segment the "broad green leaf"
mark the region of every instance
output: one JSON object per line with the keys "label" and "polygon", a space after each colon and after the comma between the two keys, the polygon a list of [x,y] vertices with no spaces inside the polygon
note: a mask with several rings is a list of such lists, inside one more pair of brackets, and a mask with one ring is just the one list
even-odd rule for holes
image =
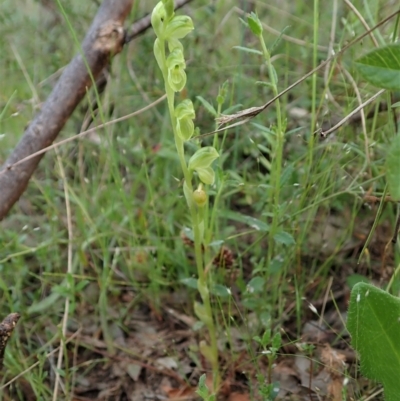
{"label": "broad green leaf", "polygon": [[223,285],[219,284],[215,284],[210,288],[210,292],[214,295],[221,297],[227,297],[231,295],[231,291],[226,287]]}
{"label": "broad green leaf", "polygon": [[265,331],[262,337],[262,338],[258,336],[253,337],[253,341],[254,340],[259,343],[262,347],[266,347],[269,345],[271,338],[271,330],[269,329]]}
{"label": "broad green leaf", "polygon": [[390,193],[392,197],[395,201],[400,201],[400,135],[396,135],[391,144],[388,153],[386,161],[386,167],[387,171],[386,175]]}
{"label": "broad green leaf", "polygon": [[190,288],[196,289],[197,291],[198,287],[198,280],[196,278],[192,277],[188,277],[180,280],[180,282],[184,284],[186,286]]}
{"label": "broad green leaf", "polygon": [[286,232],[282,231],[283,232],[279,232],[274,235],[274,240],[278,243],[286,245],[294,245],[295,243],[295,241],[292,235]]}
{"label": "broad green leaf", "polygon": [[263,277],[257,276],[255,277],[253,277],[248,283],[246,287],[247,287],[247,291],[252,294],[255,294],[263,292],[265,288],[265,280]]}
{"label": "broad green leaf", "polygon": [[[36,303],[35,303],[28,308],[28,314],[40,313],[44,312],[50,308],[61,298],[61,294],[56,292],[52,292],[49,296]],[[65,286],[65,281],[63,281],[63,282]]]}
{"label": "broad green leaf", "polygon": [[250,226],[254,229],[258,231],[264,232],[268,232],[269,230],[269,225],[262,221],[253,217],[230,211],[224,211],[223,216],[229,219],[230,219],[241,222]]}
{"label": "broad green leaf", "polygon": [[357,284],[361,282],[368,283],[369,283],[369,280],[364,276],[360,274],[351,274],[353,275],[349,275],[346,279],[346,282],[347,284],[350,288],[351,289]]}
{"label": "broad green leaf", "polygon": [[384,387],[385,401],[398,401],[400,392],[400,299],[367,283],[358,283],[352,289],[348,317],[347,327],[352,337],[352,345],[360,353],[361,371],[368,378],[381,382]]}
{"label": "broad green leaf", "polygon": [[394,44],[379,48],[370,52],[357,60],[355,64],[360,74],[370,83],[378,87],[391,90],[400,90],[400,44]]}

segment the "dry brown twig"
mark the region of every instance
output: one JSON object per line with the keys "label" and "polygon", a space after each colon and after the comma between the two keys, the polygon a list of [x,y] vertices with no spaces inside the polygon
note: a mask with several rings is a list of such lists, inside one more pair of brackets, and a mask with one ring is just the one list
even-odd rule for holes
{"label": "dry brown twig", "polygon": [[[244,124],[265,110],[279,98],[304,81],[312,75],[327,65],[334,59],[340,56],[351,47],[365,37],[371,34],[372,31],[385,24],[395,16],[400,13],[399,9],[381,21],[368,31],[364,33],[349,43],[335,54],[329,57],[314,69],[310,71],[294,83],[290,85],[276,96],[261,106],[248,108],[231,115],[224,115],[216,120],[221,125],[230,124],[209,133],[202,135],[202,137],[208,136],[223,131],[225,131],[230,128]],[[337,129],[347,121],[348,117],[347,116],[333,128],[329,132]],[[366,102],[362,105],[364,107],[382,93],[378,91],[378,95],[374,95],[373,99]],[[359,107],[350,114],[350,117],[359,112]],[[321,134],[324,136],[328,135],[327,131]]]}
{"label": "dry brown twig", "polygon": [[[109,63],[111,57],[121,51],[124,45],[147,29],[150,25],[150,17],[146,16],[135,25],[126,33],[123,28],[123,23],[130,11],[134,0],[104,0],[82,44],[82,55],[77,55],[64,70],[58,82],[39,113],[27,128],[19,143],[0,170],[0,220],[2,220],[24,191],[32,175],[44,154],[43,148],[49,149],[55,139],[76,107],[85,95],[88,89]],[[205,135],[210,135],[243,124],[263,111],[277,99],[302,82],[336,57],[344,53],[347,49],[398,14],[400,9],[380,22],[374,27],[344,47],[335,55],[329,58],[279,94],[262,106],[247,109],[230,116],[224,116],[219,124],[235,123]],[[177,8],[186,4],[191,0],[177,0]],[[335,128],[342,125],[347,120],[343,119]],[[91,70],[89,74],[84,58]]]}
{"label": "dry brown twig", "polygon": [[21,316],[17,313],[10,313],[0,324],[0,369],[2,369],[5,350],[8,341],[11,336],[16,325],[20,317]]}
{"label": "dry brown twig", "polygon": [[81,54],[76,55],[64,70],[59,80],[40,111],[26,129],[20,141],[11,154],[0,171],[5,173],[0,175],[0,221],[5,216],[24,191],[32,175],[43,156],[39,155],[13,168],[14,163],[51,144],[57,136],[78,104],[85,96],[88,89],[108,64],[112,56],[120,52],[124,46],[125,35],[123,24],[131,9],[134,0],[104,0],[97,13],[82,43]]}
{"label": "dry brown twig", "polygon": [[[63,71],[61,76],[53,90],[40,111],[26,129],[20,141],[0,170],[0,221],[4,218],[26,188],[30,179],[44,154],[42,150],[50,147],[77,106],[85,96],[88,90],[109,64],[111,58],[122,50],[124,45],[150,27],[150,15],[143,18],[135,23],[125,32],[123,24],[131,9],[134,0],[104,0],[99,9],[82,43],[81,54],[77,55]],[[190,2],[192,0],[177,0],[176,9]]]}

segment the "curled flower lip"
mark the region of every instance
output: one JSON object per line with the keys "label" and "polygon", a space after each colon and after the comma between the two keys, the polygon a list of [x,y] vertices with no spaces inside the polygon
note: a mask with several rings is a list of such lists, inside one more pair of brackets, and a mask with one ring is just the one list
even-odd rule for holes
{"label": "curled flower lip", "polygon": [[192,136],[194,132],[194,124],[191,118],[183,118],[181,119],[177,119],[176,130],[177,128],[177,133],[183,140],[188,141]]}
{"label": "curled flower lip", "polygon": [[179,48],[175,48],[170,54],[167,59],[166,63],[168,70],[168,82],[171,87],[175,92],[179,92],[183,89],[186,84],[186,74],[184,70],[186,66],[182,50]]}
{"label": "curled flower lip", "polygon": [[185,87],[187,79],[186,74],[184,70],[178,66],[174,67],[176,68],[169,68],[168,71],[168,82],[170,86],[175,92],[179,92]]}
{"label": "curled flower lip", "polygon": [[195,113],[192,101],[190,99],[186,99],[179,103],[178,105],[175,109],[175,115],[177,119],[181,119],[186,118],[194,119],[195,117]]}

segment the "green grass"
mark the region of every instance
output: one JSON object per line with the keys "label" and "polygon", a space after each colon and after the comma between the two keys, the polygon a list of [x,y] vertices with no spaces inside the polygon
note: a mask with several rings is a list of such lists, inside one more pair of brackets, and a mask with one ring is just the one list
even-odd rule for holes
{"label": "green grass", "polygon": [[[133,118],[97,131],[94,137],[74,141],[57,148],[65,179],[53,150],[45,156],[21,200],[1,224],[0,241],[0,316],[16,310],[23,315],[6,353],[4,375],[0,386],[38,361],[37,365],[24,375],[38,399],[51,399],[53,367],[44,356],[60,344],[60,325],[67,296],[70,301],[70,332],[81,326],[90,312],[91,322],[101,328],[110,353],[114,352],[112,322],[124,330],[130,313],[141,304],[147,304],[155,315],[164,313],[162,307],[171,292],[185,290],[181,308],[190,316],[196,291],[181,283],[197,275],[192,250],[182,242],[181,231],[190,224],[181,185],[182,177],[165,102]],[[344,253],[343,248],[372,225],[376,208],[370,210],[362,204],[365,191],[381,196],[385,185],[383,174],[386,150],[395,129],[391,112],[378,113],[375,103],[367,108],[368,158],[361,123],[346,125],[324,141],[313,135],[317,124],[343,117],[358,105],[356,94],[347,76],[337,66],[338,61],[354,78],[363,101],[377,90],[363,83],[352,68],[352,61],[374,45],[366,38],[332,63],[326,75],[321,71],[281,98],[282,119],[287,126],[280,174],[268,153],[276,145],[271,129],[277,122],[274,104],[249,123],[227,131],[222,152],[223,169],[217,168],[219,201],[212,241],[221,241],[234,252],[237,272],[234,282],[229,282],[229,272],[219,269],[212,273],[216,283],[237,289],[237,298],[213,296],[213,305],[221,330],[230,331],[230,326],[248,326],[248,339],[268,326],[274,330],[289,319],[296,321],[295,337],[283,338],[284,342],[296,340],[309,316],[304,297],[311,302],[323,298],[330,277],[342,284],[346,276],[358,271],[376,279],[373,266],[378,266],[382,255],[372,254],[370,264],[357,265],[357,246]],[[35,1],[3,1],[0,6],[0,112],[6,107],[0,128],[0,162],[4,161],[28,124],[54,85],[53,75],[69,62],[76,50],[66,22],[56,4],[52,10]],[[193,19],[196,30],[185,39],[188,81],[186,96],[194,100],[197,116],[196,123],[204,134],[215,129],[214,119],[195,97],[200,95],[215,106],[218,90],[226,80],[230,84],[225,109],[235,106],[239,109],[262,105],[273,96],[271,88],[255,84],[269,79],[261,57],[241,52],[233,46],[259,47],[259,43],[239,20],[235,2],[220,1],[213,6],[204,1],[195,1],[186,9]],[[319,2],[319,13],[315,15],[312,2],[287,2],[268,5],[257,1],[257,13],[265,25],[305,43],[299,45],[282,39],[274,50],[273,61],[278,77],[278,92],[328,57],[318,45],[328,48],[332,9]],[[107,121],[126,115],[163,96],[163,81],[153,56],[154,33],[150,29],[113,61],[111,79],[102,98],[102,110]],[[365,31],[358,18],[340,2],[334,46],[335,51]],[[96,9],[95,2],[70,1],[66,11],[78,38],[82,38]],[[367,9],[362,1],[355,5],[371,27],[393,10],[380,0]],[[87,108],[82,102],[58,138],[67,138],[80,132]],[[269,226],[293,236],[295,245],[285,245],[268,234]],[[153,2],[138,2],[129,20],[134,20],[152,10]],[[394,225],[395,209],[388,205],[379,224]],[[66,395],[76,378],[73,365],[65,369]],[[378,41],[388,42],[394,21],[379,30]],[[71,208],[72,237],[68,240],[65,192]],[[24,399],[20,380],[14,388],[14,399]],[[280,196],[275,205],[273,183],[280,182]],[[67,276],[68,247],[72,247],[71,274]],[[120,301],[126,291],[135,294],[129,304]],[[263,32],[268,47],[278,38]],[[255,311],[257,326],[250,326],[248,315]],[[232,360],[239,357],[231,350],[227,352]],[[195,150],[194,142],[188,145],[188,154]],[[212,145],[212,138],[205,138],[203,144]],[[327,98],[327,86],[335,102]],[[95,116],[95,126],[101,123],[100,116]],[[117,311],[111,320],[110,310]],[[230,314],[241,318],[230,320]]]}

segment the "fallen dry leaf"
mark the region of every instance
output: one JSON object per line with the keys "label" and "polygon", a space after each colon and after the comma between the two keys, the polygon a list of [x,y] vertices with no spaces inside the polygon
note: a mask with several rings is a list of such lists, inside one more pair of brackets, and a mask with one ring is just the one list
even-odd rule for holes
{"label": "fallen dry leaf", "polygon": [[196,388],[188,386],[186,386],[178,388],[173,388],[167,385],[163,386],[162,385],[162,389],[165,393],[168,398],[168,399],[176,401],[185,401],[192,400],[196,390]]}
{"label": "fallen dry leaf", "polygon": [[229,396],[228,401],[250,401],[250,397],[248,393],[244,394],[235,392],[232,392]]}
{"label": "fallen dry leaf", "polygon": [[327,394],[329,398],[333,401],[342,401],[343,376],[343,372],[345,367],[345,362],[346,356],[336,350],[332,349],[329,344],[325,344],[321,352],[321,361],[325,364],[324,369],[329,372],[332,380],[328,383],[327,390]]}

